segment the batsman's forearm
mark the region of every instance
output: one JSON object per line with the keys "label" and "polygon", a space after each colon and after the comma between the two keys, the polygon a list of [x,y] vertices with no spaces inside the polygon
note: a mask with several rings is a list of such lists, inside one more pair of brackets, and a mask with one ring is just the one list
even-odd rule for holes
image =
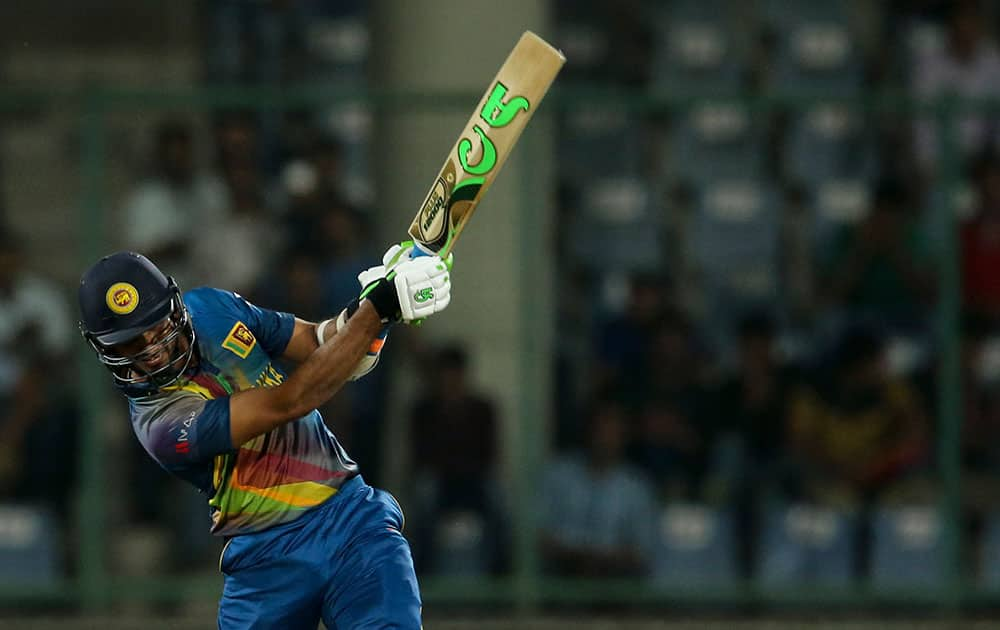
{"label": "batsman's forearm", "polygon": [[232,445],[238,447],[247,441],[303,416],[329,400],[351,375],[358,362],[367,352],[371,342],[381,329],[383,323],[373,307],[367,300],[362,302],[358,310],[335,336],[311,353],[301,365],[279,386],[267,388],[253,388],[235,393],[230,398],[230,430]]}
{"label": "batsman's forearm", "polygon": [[306,361],[299,366],[282,386],[289,390],[288,394],[298,417],[325,403],[343,386],[362,357],[367,353],[372,341],[379,333],[383,325],[379,316],[370,303],[366,300],[360,304],[358,311],[349,318],[342,329],[331,339],[315,350]]}

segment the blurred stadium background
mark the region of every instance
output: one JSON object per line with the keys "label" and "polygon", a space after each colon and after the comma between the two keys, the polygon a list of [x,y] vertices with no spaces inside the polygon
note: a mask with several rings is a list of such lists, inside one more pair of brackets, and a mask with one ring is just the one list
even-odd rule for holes
{"label": "blurred stadium background", "polygon": [[179,0],[165,2],[10,0],[0,10],[0,627],[210,627],[222,582],[202,500],[149,462],[128,430],[124,404],[75,334],[75,284],[82,268],[105,252],[128,247],[147,253],[186,287],[208,284],[238,290],[260,304],[316,319],[336,311],[354,292],[354,274],[400,237],[472,108],[521,31],[533,29],[567,54],[563,73],[457,248],[456,299],[449,312],[420,329],[395,331],[377,373],[346,389],[323,413],[369,479],[400,497],[422,582],[428,628],[797,628],[985,628],[1000,608],[1000,206],[999,3],[925,0],[509,0],[505,3],[386,0]]}

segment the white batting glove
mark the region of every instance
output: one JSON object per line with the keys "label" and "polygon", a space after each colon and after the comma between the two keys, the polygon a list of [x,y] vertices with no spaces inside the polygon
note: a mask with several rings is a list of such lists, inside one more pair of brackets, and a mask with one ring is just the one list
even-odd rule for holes
{"label": "white batting glove", "polygon": [[408,323],[428,317],[445,309],[450,302],[450,276],[448,267],[444,261],[437,256],[424,256],[399,263],[387,278],[394,282],[399,303],[401,320]]}
{"label": "white batting glove", "polygon": [[372,283],[385,276],[401,263],[411,259],[414,251],[414,242],[411,240],[391,245],[382,256],[382,264],[367,269],[358,274],[357,278],[362,289],[364,289]]}
{"label": "white batting glove", "polygon": [[414,241],[408,240],[390,246],[384,254],[382,258],[382,264],[385,268],[387,273],[391,271],[402,262],[413,258],[414,250]]}
{"label": "white batting glove", "polygon": [[359,273],[357,278],[361,288],[363,289],[387,275],[387,271],[385,265],[378,265],[369,268]]}

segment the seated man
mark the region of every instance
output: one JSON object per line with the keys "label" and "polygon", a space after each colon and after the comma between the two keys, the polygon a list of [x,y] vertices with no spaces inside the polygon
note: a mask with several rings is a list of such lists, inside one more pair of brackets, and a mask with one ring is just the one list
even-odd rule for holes
{"label": "seated man", "polygon": [[541,547],[548,570],[558,574],[595,577],[636,576],[646,573],[653,543],[656,514],[653,489],[645,477],[625,463],[624,455],[628,433],[624,408],[614,402],[604,401],[593,406],[588,419],[585,451],[555,458],[545,468],[541,485],[540,505]]}
{"label": "seated man", "polygon": [[886,371],[883,338],[869,331],[856,329],[845,334],[835,358],[831,378],[812,386],[802,387],[793,395],[790,407],[790,440],[793,454],[803,474],[801,478],[809,494],[819,494],[852,504],[872,499],[919,466],[927,454],[929,423],[916,392],[907,382],[890,376]]}

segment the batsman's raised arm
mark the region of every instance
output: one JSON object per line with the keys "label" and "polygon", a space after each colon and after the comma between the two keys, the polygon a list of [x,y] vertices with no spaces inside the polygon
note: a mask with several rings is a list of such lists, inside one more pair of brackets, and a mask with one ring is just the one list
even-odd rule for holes
{"label": "batsman's raised arm", "polygon": [[[230,399],[230,431],[233,446],[240,445],[281,425],[301,417],[323,404],[333,396],[348,379],[357,364],[367,352],[372,341],[383,327],[382,319],[371,302],[364,300],[357,311],[329,341],[320,346],[277,387],[252,389],[236,392]],[[296,327],[312,328],[312,325],[297,322]]]}
{"label": "batsman's raised arm", "polygon": [[313,324],[297,319],[289,343],[283,355],[294,359],[310,349],[307,357],[282,384],[272,388],[250,389],[235,393],[230,400],[230,429],[233,445],[239,445],[278,426],[299,418],[325,403],[353,376],[371,369],[363,360],[372,354],[374,344],[380,348],[387,326],[398,321],[408,322],[427,317],[444,309],[450,302],[450,281],[447,265],[438,256],[405,259],[394,261],[389,271],[382,265],[362,272],[359,278],[365,286],[360,300],[350,305],[334,319]]}

